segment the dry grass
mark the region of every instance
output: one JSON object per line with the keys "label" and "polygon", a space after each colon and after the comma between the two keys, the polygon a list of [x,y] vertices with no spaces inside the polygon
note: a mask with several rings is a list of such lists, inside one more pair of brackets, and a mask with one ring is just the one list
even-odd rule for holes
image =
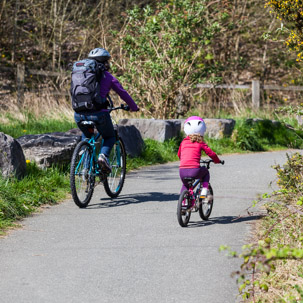
{"label": "dry grass", "polygon": [[[261,291],[255,293],[255,302],[299,302],[301,298],[297,291],[294,287],[296,285],[303,286],[303,278],[298,276],[298,269],[302,267],[302,261],[292,260],[285,261],[277,261],[275,265],[276,267],[275,271],[269,275],[264,274],[260,275],[258,279],[263,283],[271,284],[267,292]],[[294,298],[292,301],[290,298]],[[250,302],[252,300],[247,300]]]}
{"label": "dry grass", "polygon": [[72,118],[73,112],[71,107],[65,96],[54,96],[47,92],[37,94],[29,92],[24,94],[24,100],[23,104],[18,103],[15,95],[6,95],[0,102],[1,109],[1,114],[0,121],[4,123],[8,121],[6,115],[8,114],[13,117],[20,121],[24,121],[27,119],[28,113],[35,117],[41,117],[43,116],[51,118],[54,117],[58,118],[59,117]]}
{"label": "dry grass", "polygon": [[[13,118],[24,123],[28,118],[29,114],[35,118],[39,118],[43,117],[53,119],[61,119],[73,121],[74,112],[71,106],[69,96],[53,96],[49,91],[45,91],[38,93],[33,93],[29,92],[25,93],[23,105],[19,104],[15,95],[6,95],[0,102],[1,113],[0,116],[0,123],[6,124],[11,123],[12,119]],[[111,114],[115,122],[117,122],[123,118],[139,118],[143,112],[132,113],[119,110],[121,111],[116,111]],[[113,101],[115,106],[119,106],[123,101],[117,96],[113,96]]]}
{"label": "dry grass", "polygon": [[[268,273],[260,272],[256,274],[255,279],[260,285],[264,284],[268,285],[268,291],[261,290],[257,287],[254,288],[254,298],[249,298],[246,302],[301,302],[302,299],[295,287],[297,285],[303,289],[303,261],[301,260],[283,259],[285,260],[277,260],[273,262],[275,269]],[[271,247],[293,247],[298,249],[302,249],[302,236],[303,232],[302,227],[303,219],[301,214],[296,212],[296,199],[292,200],[288,199],[288,207],[281,203],[281,204],[268,208],[269,214],[256,224],[255,234],[253,236],[255,242],[261,239],[270,238],[272,243]]]}

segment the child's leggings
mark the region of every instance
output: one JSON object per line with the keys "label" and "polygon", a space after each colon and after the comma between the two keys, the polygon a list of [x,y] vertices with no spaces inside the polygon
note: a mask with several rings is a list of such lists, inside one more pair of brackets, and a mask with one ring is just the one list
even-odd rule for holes
{"label": "child's leggings", "polygon": [[181,179],[183,183],[180,193],[181,193],[185,190],[188,189],[188,184],[184,179],[184,178],[189,177],[202,180],[203,186],[204,187],[208,188],[209,181],[210,179],[210,175],[208,169],[205,167],[200,167],[198,168],[180,168],[179,170],[179,174]]}

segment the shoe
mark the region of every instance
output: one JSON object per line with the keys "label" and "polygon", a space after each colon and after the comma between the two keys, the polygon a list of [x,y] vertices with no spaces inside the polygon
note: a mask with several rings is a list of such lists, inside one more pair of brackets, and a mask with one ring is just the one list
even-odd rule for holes
{"label": "shoe", "polygon": [[207,195],[208,189],[209,188],[203,187],[200,194],[200,199],[205,199]]}
{"label": "shoe", "polygon": [[102,171],[103,171],[109,174],[111,171],[111,166],[110,166],[108,158],[103,154],[100,154],[98,159],[98,163]]}
{"label": "shoe", "polygon": [[182,206],[183,208],[187,208],[188,206],[187,199],[184,199],[182,202]]}

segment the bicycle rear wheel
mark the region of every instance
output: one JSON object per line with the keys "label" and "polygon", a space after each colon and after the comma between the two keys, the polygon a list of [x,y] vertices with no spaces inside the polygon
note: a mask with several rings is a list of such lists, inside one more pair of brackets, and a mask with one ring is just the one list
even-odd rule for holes
{"label": "bicycle rear wheel", "polygon": [[181,227],[185,227],[187,226],[190,219],[191,213],[190,209],[191,203],[191,196],[188,190],[184,190],[179,197],[177,208],[177,217],[179,224]]}
{"label": "bicycle rear wheel", "polygon": [[[201,218],[202,219],[207,221],[212,211],[213,205],[213,190],[210,184],[209,185],[208,190],[206,198],[202,199],[202,200],[199,204],[199,214]],[[207,198],[211,195],[211,199]]]}
{"label": "bicycle rear wheel", "polygon": [[104,182],[104,187],[106,192],[109,197],[113,198],[117,197],[120,193],[123,187],[125,178],[126,170],[126,153],[124,144],[121,138],[119,138],[112,149],[109,157],[109,161],[112,169],[110,174],[106,178]]}
{"label": "bicycle rear wheel", "polygon": [[73,153],[71,162],[70,177],[70,183],[72,196],[75,203],[78,207],[83,208],[87,206],[91,199],[93,194],[95,182],[95,171],[93,157],[93,152],[91,147],[88,142],[82,141],[76,147]]}

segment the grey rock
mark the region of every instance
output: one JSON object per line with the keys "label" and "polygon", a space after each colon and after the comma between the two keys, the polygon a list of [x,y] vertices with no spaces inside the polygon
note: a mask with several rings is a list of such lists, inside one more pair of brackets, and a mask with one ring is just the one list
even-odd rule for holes
{"label": "grey rock", "polygon": [[134,157],[139,156],[142,152],[144,146],[144,142],[140,133],[138,129],[133,125],[118,125],[118,131],[119,135],[123,141],[126,150],[126,154],[130,156],[130,157]]}
{"label": "grey rock", "polygon": [[16,176],[18,179],[24,176],[26,172],[26,162],[24,154],[22,149],[19,143],[12,137],[1,132],[0,135],[0,168],[2,176],[6,178],[7,177]]}
{"label": "grey rock", "polygon": [[204,120],[206,124],[206,135],[208,135],[208,137],[218,139],[231,136],[235,126],[236,121],[232,119],[204,119]]}
{"label": "grey rock", "polygon": [[169,139],[177,136],[180,134],[181,126],[181,122],[178,120],[165,120],[143,119],[123,119],[119,121],[119,125],[127,126],[132,125],[136,127],[139,131],[143,139],[152,139],[161,142],[163,142]]}
{"label": "grey rock", "polygon": [[39,167],[44,168],[59,164],[59,165],[69,163],[74,149],[76,145],[81,139],[81,130],[74,129],[67,132],[58,132],[42,134],[34,135],[26,135],[19,138],[17,140],[20,144],[23,150],[25,156],[28,160],[36,162]]}
{"label": "grey rock", "polygon": [[[231,136],[235,126],[235,120],[231,119],[209,119],[205,118],[204,120],[206,124],[206,133],[205,133],[208,137],[218,139]],[[185,119],[180,119],[181,129],[183,132]]]}

